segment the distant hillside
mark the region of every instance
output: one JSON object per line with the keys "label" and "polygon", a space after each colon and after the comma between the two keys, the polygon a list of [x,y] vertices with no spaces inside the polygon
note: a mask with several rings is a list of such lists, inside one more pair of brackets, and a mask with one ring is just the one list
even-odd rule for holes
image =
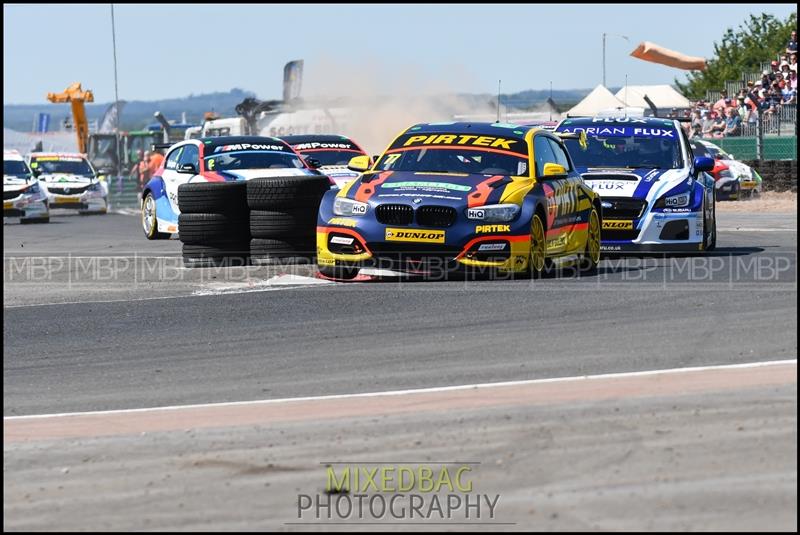
{"label": "distant hillside", "polygon": [[[127,130],[140,129],[155,121],[153,114],[159,110],[169,119],[180,120],[182,112],[186,113],[187,122],[199,124],[205,112],[214,111],[223,116],[235,116],[234,107],[247,97],[255,97],[254,93],[235,88],[228,92],[221,92],[154,101],[128,101],[122,110],[122,129]],[[34,118],[37,113],[51,113],[51,130],[58,130],[60,121],[71,115],[70,106],[63,104],[52,104],[45,102],[41,104],[25,105],[4,105],[3,118],[3,127],[24,132],[32,130]],[[87,117],[90,122],[101,119],[110,103],[86,104]]]}
{"label": "distant hillside", "polygon": [[[255,97],[254,93],[236,88],[228,92],[221,92],[155,101],[130,101],[124,106],[122,114],[122,130],[138,130],[155,121],[152,115],[159,110],[170,120],[180,120],[182,113],[186,113],[187,122],[199,124],[205,112],[214,111],[223,117],[236,116],[234,107],[248,97]],[[60,122],[71,115],[69,106],[62,104],[52,104],[44,102],[41,104],[4,106],[3,119],[3,127],[22,132],[28,132],[32,130],[34,118],[37,113],[51,113],[51,130],[58,130]],[[501,94],[501,104],[511,109],[528,110],[542,106],[551,95],[549,90],[528,90],[510,94]],[[573,90],[552,90],[552,97],[561,111],[566,110],[588,94],[591,89],[575,89]],[[462,94],[458,96],[465,101],[481,105],[496,103],[496,95],[484,94]],[[90,122],[101,119],[110,103],[87,104],[87,117]]]}

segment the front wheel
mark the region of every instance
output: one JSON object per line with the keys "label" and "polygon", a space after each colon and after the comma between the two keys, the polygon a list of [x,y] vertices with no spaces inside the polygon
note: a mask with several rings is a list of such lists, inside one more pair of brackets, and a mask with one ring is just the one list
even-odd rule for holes
{"label": "front wheel", "polygon": [[529,257],[529,264],[528,271],[532,278],[540,278],[543,274],[547,266],[544,224],[538,214],[534,214],[531,223],[530,250]]}
{"label": "front wheel", "polygon": [[584,252],[581,256],[580,261],[580,269],[583,274],[591,274],[596,272],[600,257],[600,226],[599,217],[596,209],[592,208],[590,215],[588,226],[587,239]]}
{"label": "front wheel", "polygon": [[156,204],[152,194],[148,192],[142,203],[141,212],[142,224],[145,235],[148,240],[159,240],[168,239],[171,235],[168,233],[163,233],[158,231],[158,225],[156,215]]}

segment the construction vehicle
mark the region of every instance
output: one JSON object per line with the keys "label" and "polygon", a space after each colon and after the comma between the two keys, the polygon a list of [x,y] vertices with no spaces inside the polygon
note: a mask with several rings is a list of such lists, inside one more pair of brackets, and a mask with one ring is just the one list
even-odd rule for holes
{"label": "construction vehicle", "polygon": [[143,130],[119,132],[119,150],[116,144],[116,135],[112,133],[94,133],[89,135],[88,152],[89,159],[98,170],[104,175],[111,175],[126,174],[129,169],[139,161],[139,151],[146,151],[151,150],[153,145],[180,141],[184,139],[185,132],[196,125],[182,123],[178,124],[168,122],[160,111],[154,114],[158,122],[149,125]]}
{"label": "construction vehicle", "polygon": [[88,148],[88,124],[85,109],[85,102],[94,102],[93,93],[89,90],[84,91],[79,82],[72,84],[60,93],[47,93],[47,99],[53,103],[70,103],[72,110],[74,130],[76,131],[79,152],[83,153],[87,153]]}

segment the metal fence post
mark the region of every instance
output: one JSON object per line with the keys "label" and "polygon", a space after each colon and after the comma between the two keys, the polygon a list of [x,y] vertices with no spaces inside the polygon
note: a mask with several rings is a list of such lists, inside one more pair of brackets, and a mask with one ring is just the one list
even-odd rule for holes
{"label": "metal fence post", "polygon": [[763,160],[763,122],[764,118],[763,111],[760,106],[757,109],[758,119],[756,125],[756,158],[759,162]]}

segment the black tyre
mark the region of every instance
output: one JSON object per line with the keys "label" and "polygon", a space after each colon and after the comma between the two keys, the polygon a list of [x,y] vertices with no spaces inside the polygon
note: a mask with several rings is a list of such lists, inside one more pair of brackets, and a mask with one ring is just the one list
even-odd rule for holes
{"label": "black tyre", "polygon": [[[716,228],[716,224],[715,203],[712,207],[712,219],[709,224],[709,222],[704,222],[704,233],[703,240],[704,250],[708,252],[713,251],[716,247],[717,233]],[[706,227],[710,226],[710,230],[706,231]]]}
{"label": "black tyre", "polygon": [[322,275],[328,278],[339,280],[352,280],[359,274],[359,268],[349,267],[321,266],[319,266],[319,270]]}
{"label": "black tyre", "polygon": [[250,210],[284,210],[288,208],[309,208],[318,209],[322,197],[330,188],[330,179],[323,175],[309,176],[281,177],[253,179],[247,182],[247,202]]}
{"label": "black tyre", "polygon": [[29,224],[50,223],[50,219],[48,215],[47,217],[35,218],[24,219],[20,219],[20,224]]}
{"label": "black tyre", "polygon": [[313,238],[310,237],[305,239],[294,239],[290,241],[274,239],[265,239],[257,238],[251,239],[250,244],[251,261],[255,264],[290,263],[308,263],[315,257],[316,251],[316,245]]}
{"label": "black tyre", "polygon": [[315,236],[317,219],[317,209],[309,208],[295,208],[284,211],[274,211],[254,210],[250,212],[250,230],[252,238],[299,238],[303,239]]}
{"label": "black tyre", "polygon": [[183,184],[178,187],[178,205],[181,213],[193,214],[206,213],[217,213],[240,214],[244,217],[247,212],[247,187],[244,181],[234,182],[196,182]]}
{"label": "black tyre", "polygon": [[195,244],[183,244],[183,262],[186,267],[225,266],[240,266],[248,264],[249,254],[249,246],[247,242],[240,242],[241,243]]}
{"label": "black tyre", "polygon": [[223,214],[185,214],[181,213],[178,218],[178,226],[179,238],[183,243],[194,244],[219,243],[246,243],[249,239],[249,222],[239,216],[230,216]]}
{"label": "black tyre", "polygon": [[601,231],[601,227],[599,215],[597,210],[593,208],[590,214],[589,223],[587,231],[587,241],[579,262],[579,269],[582,274],[587,275],[596,274],[600,257]]}

